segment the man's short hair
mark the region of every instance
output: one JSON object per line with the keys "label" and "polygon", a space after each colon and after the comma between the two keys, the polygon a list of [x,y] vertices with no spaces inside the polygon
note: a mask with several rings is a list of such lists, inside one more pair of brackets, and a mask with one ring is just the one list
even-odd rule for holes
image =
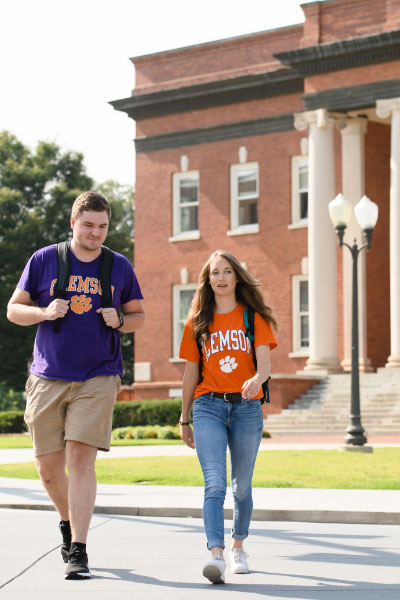
{"label": "man's short hair", "polygon": [[105,211],[108,215],[109,221],[111,218],[111,209],[110,205],[107,200],[104,196],[98,193],[90,191],[86,191],[79,195],[75,200],[73,204],[71,214],[72,218],[76,219],[82,215],[84,211],[90,211],[101,212]]}

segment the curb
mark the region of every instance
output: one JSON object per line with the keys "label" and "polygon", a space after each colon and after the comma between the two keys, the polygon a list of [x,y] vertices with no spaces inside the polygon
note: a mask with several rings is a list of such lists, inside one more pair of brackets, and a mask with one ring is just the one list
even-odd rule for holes
{"label": "curb", "polygon": [[[374,512],[352,511],[311,510],[254,509],[251,521],[272,521],[326,523],[351,524],[361,524],[400,525],[400,512],[386,512],[380,511]],[[185,507],[155,507],[133,506],[107,506],[95,505],[94,513],[99,514],[151,517],[203,518],[203,508]],[[55,511],[54,505],[46,504],[33,504],[1,503],[0,508],[27,510],[34,510]],[[224,509],[224,519],[232,520],[233,515],[232,509]]]}

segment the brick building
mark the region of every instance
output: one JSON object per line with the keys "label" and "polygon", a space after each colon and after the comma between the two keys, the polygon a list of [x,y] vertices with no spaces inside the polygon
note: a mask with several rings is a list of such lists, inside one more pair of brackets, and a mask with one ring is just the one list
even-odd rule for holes
{"label": "brick building", "polygon": [[[185,365],[177,358],[182,329],[201,265],[215,248],[223,248],[237,256],[261,283],[265,297],[279,323],[278,348],[272,353],[276,390],[284,405],[313,382],[310,376],[349,370],[351,346],[351,253],[339,250],[328,212],[328,203],[341,191],[353,205],[365,194],[380,206],[370,254],[359,256],[360,367],[363,372],[381,368],[400,369],[400,0],[328,0],[304,5],[305,23],[215,42],[134,58],[136,85],[131,97],[113,102],[114,108],[125,112],[137,123],[136,157],[135,267],[145,295],[146,327],[136,335],[135,397],[166,397],[178,394]],[[362,234],[354,219],[348,227],[345,240],[362,242]]]}

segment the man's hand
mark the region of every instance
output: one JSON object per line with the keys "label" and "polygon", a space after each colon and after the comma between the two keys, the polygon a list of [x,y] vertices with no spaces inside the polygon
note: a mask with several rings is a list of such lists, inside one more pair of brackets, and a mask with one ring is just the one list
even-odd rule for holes
{"label": "man's hand", "polygon": [[63,299],[57,298],[50,303],[47,307],[42,309],[46,320],[51,320],[49,321],[55,320],[59,318],[63,318],[69,310],[69,300],[65,300]]}
{"label": "man's hand", "polygon": [[101,313],[106,325],[115,329],[116,328],[120,325],[120,320],[116,309],[114,308],[100,308],[95,312],[100,313]]}

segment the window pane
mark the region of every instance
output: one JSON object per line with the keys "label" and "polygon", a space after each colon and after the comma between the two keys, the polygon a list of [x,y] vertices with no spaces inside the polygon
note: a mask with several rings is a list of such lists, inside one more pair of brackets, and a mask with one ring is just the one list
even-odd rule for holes
{"label": "window pane", "polygon": [[239,225],[244,225],[253,224],[258,222],[257,207],[257,200],[250,201],[239,201]]}
{"label": "window pane", "polygon": [[179,319],[183,321],[185,325],[188,311],[190,307],[191,302],[195,292],[196,291],[192,289],[188,290],[180,290],[180,294]]}
{"label": "window pane", "polygon": [[299,167],[299,190],[304,191],[308,190],[308,168],[307,164]]}
{"label": "window pane", "polygon": [[300,218],[303,219],[308,218],[308,192],[300,192]]}
{"label": "window pane", "polygon": [[257,193],[257,171],[244,171],[239,174],[237,182],[238,188],[238,197],[245,196],[255,194]]}
{"label": "window pane", "polygon": [[188,207],[184,207],[180,209],[180,231],[183,232],[194,231],[198,230],[198,206],[192,206]]}
{"label": "window pane", "polygon": [[300,281],[300,312],[308,312],[308,281],[306,280],[304,281]]}
{"label": "window pane", "polygon": [[180,179],[180,203],[197,202],[198,198],[198,181],[191,179]]}
{"label": "window pane", "polygon": [[301,319],[301,347],[308,347],[309,345],[309,320],[308,316],[302,316]]}

